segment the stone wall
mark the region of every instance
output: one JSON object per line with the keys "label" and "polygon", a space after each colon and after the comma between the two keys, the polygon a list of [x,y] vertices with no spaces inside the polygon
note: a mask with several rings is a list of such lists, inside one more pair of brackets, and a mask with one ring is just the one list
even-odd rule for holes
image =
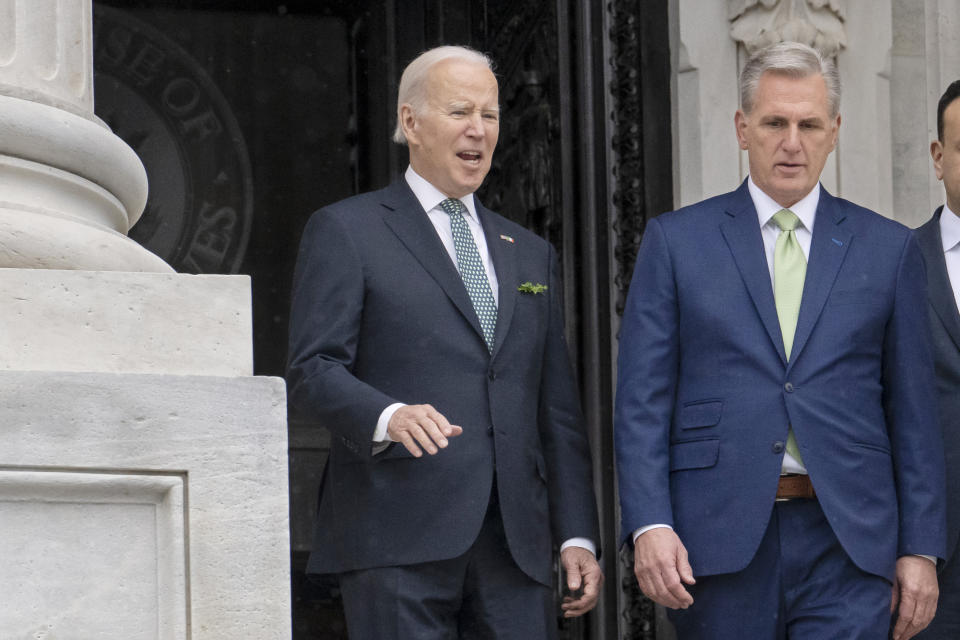
{"label": "stone wall", "polygon": [[947,85],[960,76],[960,0],[706,0],[671,0],[674,66],[675,202],[678,207],[733,189],[747,174],[746,157],[737,148],[732,119],[738,105],[737,76],[750,49],[783,39],[798,39],[835,55],[843,83],[839,145],[826,164],[821,181],[828,190],[914,227],[922,223],[943,200],[942,188],[933,174],[928,145],[936,136],[935,116],[937,100]]}

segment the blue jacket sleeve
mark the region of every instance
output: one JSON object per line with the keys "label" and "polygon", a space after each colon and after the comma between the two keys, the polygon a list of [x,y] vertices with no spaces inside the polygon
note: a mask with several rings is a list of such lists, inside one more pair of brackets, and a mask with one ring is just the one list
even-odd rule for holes
{"label": "blue jacket sleeve", "polygon": [[678,316],[678,297],[667,239],[660,221],[654,219],[648,222],[639,251],[620,330],[617,386],[615,408],[615,442],[623,541],[628,542],[634,529],[651,524],[673,524],[669,479],[670,454],[669,449],[671,424],[677,384],[679,355]]}

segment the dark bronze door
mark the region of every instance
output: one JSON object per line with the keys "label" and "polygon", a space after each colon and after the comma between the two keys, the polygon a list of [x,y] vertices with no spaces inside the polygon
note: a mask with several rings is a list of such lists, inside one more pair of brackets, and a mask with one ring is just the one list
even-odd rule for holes
{"label": "dark bronze door", "polygon": [[[585,620],[563,623],[563,638],[655,638],[654,608],[637,596],[627,557],[619,553],[612,444],[613,365],[618,318],[641,231],[648,217],[672,208],[667,1],[519,0],[98,0],[95,5],[96,112],[139,153],[149,173],[150,195],[147,211],[130,235],[183,272],[250,274],[253,293],[255,367],[257,375],[283,375],[290,282],[300,233],[312,210],[355,193],[384,186],[406,168],[405,150],[389,141],[394,121],[396,83],[403,66],[424,49],[440,44],[466,44],[489,53],[497,63],[503,113],[500,140],[491,174],[480,195],[485,204],[551,240],[563,259],[567,330],[593,446],[596,490],[601,509],[603,564],[607,578],[600,607]],[[329,446],[327,433],[299,420],[290,419],[291,556],[295,638],[346,638],[334,581],[316,584],[304,578],[319,479]]]}

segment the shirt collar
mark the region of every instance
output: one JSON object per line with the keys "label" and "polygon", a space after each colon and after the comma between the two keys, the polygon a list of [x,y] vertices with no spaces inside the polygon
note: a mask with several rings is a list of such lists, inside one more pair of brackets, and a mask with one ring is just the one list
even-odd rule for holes
{"label": "shirt collar", "polygon": [[940,218],[940,227],[943,249],[946,252],[954,248],[960,241],[960,218],[945,205],[944,206]]}
{"label": "shirt collar", "polygon": [[[415,171],[409,164],[404,177],[425,212],[429,212],[439,207],[440,203],[448,198],[433,185]],[[469,216],[477,221],[477,217],[473,194],[471,193],[459,199],[466,208]]]}
{"label": "shirt collar", "polygon": [[[769,223],[774,215],[784,207],[776,202],[765,193],[752,181],[752,177],[748,177],[748,189],[756,210],[761,228]],[[815,217],[820,195],[820,187],[819,182],[805,197],[790,207],[789,210],[796,214],[804,228],[812,233]]]}

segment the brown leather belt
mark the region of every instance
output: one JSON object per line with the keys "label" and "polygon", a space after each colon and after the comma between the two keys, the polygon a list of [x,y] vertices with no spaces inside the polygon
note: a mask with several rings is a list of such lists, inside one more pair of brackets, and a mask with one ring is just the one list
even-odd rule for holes
{"label": "brown leather belt", "polygon": [[804,474],[780,475],[776,497],[779,500],[784,500],[800,498],[811,499],[817,496],[808,475]]}

